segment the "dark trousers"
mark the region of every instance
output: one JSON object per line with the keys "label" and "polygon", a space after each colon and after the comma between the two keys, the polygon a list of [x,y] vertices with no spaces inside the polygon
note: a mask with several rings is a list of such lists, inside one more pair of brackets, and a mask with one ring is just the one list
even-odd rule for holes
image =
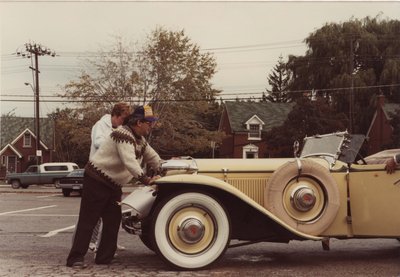
{"label": "dark trousers", "polygon": [[121,201],[122,191],[119,187],[114,189],[112,187],[100,182],[85,174],[83,185],[83,191],[76,233],[73,244],[67,259],[67,266],[71,266],[73,263],[84,260],[85,253],[87,253],[93,230],[99,219],[102,218],[103,222],[103,229],[99,247],[96,254],[95,262],[98,264],[107,264],[111,262],[114,256],[117,246],[117,240],[119,228],[121,221],[121,206],[117,205],[117,201]]}

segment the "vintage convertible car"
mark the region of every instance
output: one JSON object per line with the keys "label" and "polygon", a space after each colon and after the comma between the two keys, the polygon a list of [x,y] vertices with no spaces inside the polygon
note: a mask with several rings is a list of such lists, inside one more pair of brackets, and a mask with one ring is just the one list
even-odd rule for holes
{"label": "vintage convertible car", "polygon": [[[186,159],[169,160],[163,166],[166,175],[157,181],[156,189],[149,187],[138,188],[123,200],[123,215],[122,226],[127,232],[139,235],[143,243],[173,267],[193,270],[208,266],[220,258],[228,247],[258,242],[288,242],[292,240],[320,240],[325,250],[329,249],[329,238],[347,239],[356,238],[400,238],[400,169],[393,174],[387,174],[383,164],[370,164],[357,153],[364,141],[364,136],[339,132],[337,133],[305,138],[301,153],[297,154],[297,158],[261,159]],[[237,241],[233,246],[231,240]]]}

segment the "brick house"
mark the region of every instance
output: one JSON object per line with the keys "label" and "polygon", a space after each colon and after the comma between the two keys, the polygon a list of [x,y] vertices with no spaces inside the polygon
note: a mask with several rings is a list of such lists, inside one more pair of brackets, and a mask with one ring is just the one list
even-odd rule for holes
{"label": "brick house", "polygon": [[385,99],[383,95],[378,95],[376,109],[369,128],[366,135],[368,139],[367,155],[371,155],[386,149],[385,146],[392,142],[393,127],[390,123],[391,118],[391,114],[395,114],[397,110],[400,110],[400,104],[390,103],[385,103]]}
{"label": "brick house", "polygon": [[[24,172],[28,166],[35,163],[36,151],[35,118],[29,118],[10,116],[2,116],[0,120],[0,170],[0,179],[4,178],[7,172]],[[40,141],[42,156],[39,161],[40,163],[51,162],[53,157],[54,143],[54,121],[48,118],[40,118]]]}
{"label": "brick house", "polygon": [[262,134],[268,131],[274,127],[282,125],[290,111],[291,111],[295,103],[249,102],[226,101],[220,121],[219,130],[225,133],[225,137],[222,142],[219,148],[219,158],[265,158],[269,157],[267,146],[267,142],[263,141]]}

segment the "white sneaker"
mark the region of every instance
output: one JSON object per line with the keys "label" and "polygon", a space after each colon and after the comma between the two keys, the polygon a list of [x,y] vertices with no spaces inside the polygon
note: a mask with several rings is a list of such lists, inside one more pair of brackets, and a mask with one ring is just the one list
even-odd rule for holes
{"label": "white sneaker", "polygon": [[126,249],[127,248],[121,245],[117,244],[117,250],[122,251]]}
{"label": "white sneaker", "polygon": [[97,248],[96,243],[90,242],[89,246],[89,250],[95,253],[97,252]]}

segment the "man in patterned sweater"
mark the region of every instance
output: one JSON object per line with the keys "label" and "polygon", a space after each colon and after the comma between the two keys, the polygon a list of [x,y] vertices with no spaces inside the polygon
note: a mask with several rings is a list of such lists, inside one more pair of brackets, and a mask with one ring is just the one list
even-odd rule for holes
{"label": "man in patterned sweater", "polygon": [[160,166],[161,159],[154,149],[148,144],[145,138],[150,132],[156,120],[150,106],[140,106],[129,116],[125,120],[124,124],[113,131],[105,140],[95,154],[89,160],[85,168],[85,172],[79,218],[75,238],[67,260],[67,266],[85,268],[84,257],[87,252],[92,232],[100,217],[103,221],[103,229],[101,241],[95,259],[95,264],[110,264],[113,258],[117,247],[117,240],[121,217],[121,208],[117,202],[121,201],[122,192],[121,187],[129,182],[133,177],[146,185],[150,185],[161,176],[148,177],[141,167],[142,161],[157,172]]}

